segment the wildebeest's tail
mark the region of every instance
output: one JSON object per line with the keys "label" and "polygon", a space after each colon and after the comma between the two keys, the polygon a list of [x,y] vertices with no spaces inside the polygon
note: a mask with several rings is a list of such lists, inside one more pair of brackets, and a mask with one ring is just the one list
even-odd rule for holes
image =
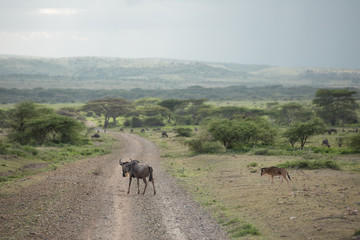
{"label": "wildebeest's tail", "polygon": [[288,178],[291,180],[290,175],[287,173]]}
{"label": "wildebeest's tail", "polygon": [[150,171],[149,181],[152,181],[153,179],[153,168],[149,166],[149,173]]}

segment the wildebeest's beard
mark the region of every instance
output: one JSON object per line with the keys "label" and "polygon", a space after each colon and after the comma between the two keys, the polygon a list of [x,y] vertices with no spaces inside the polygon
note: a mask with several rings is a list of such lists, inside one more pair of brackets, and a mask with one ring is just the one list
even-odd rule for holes
{"label": "wildebeest's beard", "polygon": [[127,169],[123,169],[123,177],[128,177],[129,175],[129,170]]}
{"label": "wildebeest's beard", "polygon": [[129,166],[129,162],[128,162],[121,164],[122,167],[123,177],[127,177],[129,174],[129,169],[130,171],[128,164]]}

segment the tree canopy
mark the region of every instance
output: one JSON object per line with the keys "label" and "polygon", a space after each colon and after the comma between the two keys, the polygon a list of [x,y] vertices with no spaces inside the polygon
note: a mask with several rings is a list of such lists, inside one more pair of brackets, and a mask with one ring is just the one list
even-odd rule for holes
{"label": "tree canopy", "polygon": [[73,143],[79,140],[79,135],[83,125],[75,119],[57,114],[53,110],[31,102],[21,102],[15,106],[15,109],[10,112],[10,125],[12,130],[9,136],[10,140],[23,144],[29,144],[42,145],[47,141],[53,141],[65,143]]}
{"label": "tree canopy", "polygon": [[356,102],[354,96],[358,92],[345,89],[318,89],[313,100],[313,102],[318,108],[317,114],[326,122],[329,122],[332,126],[341,123],[354,123],[358,122],[358,119],[355,110],[359,108],[359,106]]}
{"label": "tree canopy", "polygon": [[104,98],[102,99],[94,100],[89,102],[84,105],[83,110],[86,111],[92,111],[97,114],[100,115],[104,115],[105,120],[104,123],[104,128],[108,128],[110,118],[113,118],[114,122],[114,125],[116,125],[116,118],[120,116],[124,115],[129,112],[133,109],[133,104],[130,102],[122,98]]}
{"label": "tree canopy", "polygon": [[284,136],[288,139],[292,146],[293,147],[295,147],[295,142],[300,142],[301,149],[303,149],[309,138],[310,137],[316,134],[319,134],[325,132],[325,129],[324,124],[322,120],[318,118],[314,118],[310,120],[305,122],[298,122],[298,121],[291,124],[287,130],[285,131]]}

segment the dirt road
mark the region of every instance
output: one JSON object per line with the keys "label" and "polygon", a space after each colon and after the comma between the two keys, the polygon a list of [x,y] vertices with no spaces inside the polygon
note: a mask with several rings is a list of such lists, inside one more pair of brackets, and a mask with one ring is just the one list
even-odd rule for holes
{"label": "dirt road", "polygon": [[[18,187],[22,189],[13,195],[9,190],[1,200],[0,211],[0,239],[141,239],[227,239],[227,236],[215,221],[195,203],[177,183],[176,181],[160,168],[160,160],[157,148],[154,144],[136,135],[128,134],[108,133],[113,135],[119,141],[111,154],[79,161],[67,165],[61,168],[27,180]],[[155,183],[157,193],[154,197],[152,185],[149,184],[145,195],[138,195],[136,181],[132,184],[130,194],[127,194],[128,178],[122,178],[121,167],[118,163],[119,157],[136,159],[142,162],[146,162],[153,167]],[[140,182],[141,190],[145,185]]]}

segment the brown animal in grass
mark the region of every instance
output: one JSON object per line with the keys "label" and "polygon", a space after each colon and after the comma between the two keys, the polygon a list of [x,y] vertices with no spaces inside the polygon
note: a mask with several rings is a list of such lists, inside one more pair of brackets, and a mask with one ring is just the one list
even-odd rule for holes
{"label": "brown animal in grass", "polygon": [[[289,178],[290,181],[291,179],[286,169],[280,168],[279,168],[272,166],[273,167],[261,168],[261,176],[266,174],[270,176],[271,176],[272,180],[271,186],[272,186],[274,182],[274,178],[275,176],[279,176],[286,180],[289,187],[290,189],[290,185],[288,180]],[[280,186],[282,184],[283,180],[281,178],[281,181],[279,185],[276,189],[277,190]],[[288,179],[286,178],[288,177]]]}

